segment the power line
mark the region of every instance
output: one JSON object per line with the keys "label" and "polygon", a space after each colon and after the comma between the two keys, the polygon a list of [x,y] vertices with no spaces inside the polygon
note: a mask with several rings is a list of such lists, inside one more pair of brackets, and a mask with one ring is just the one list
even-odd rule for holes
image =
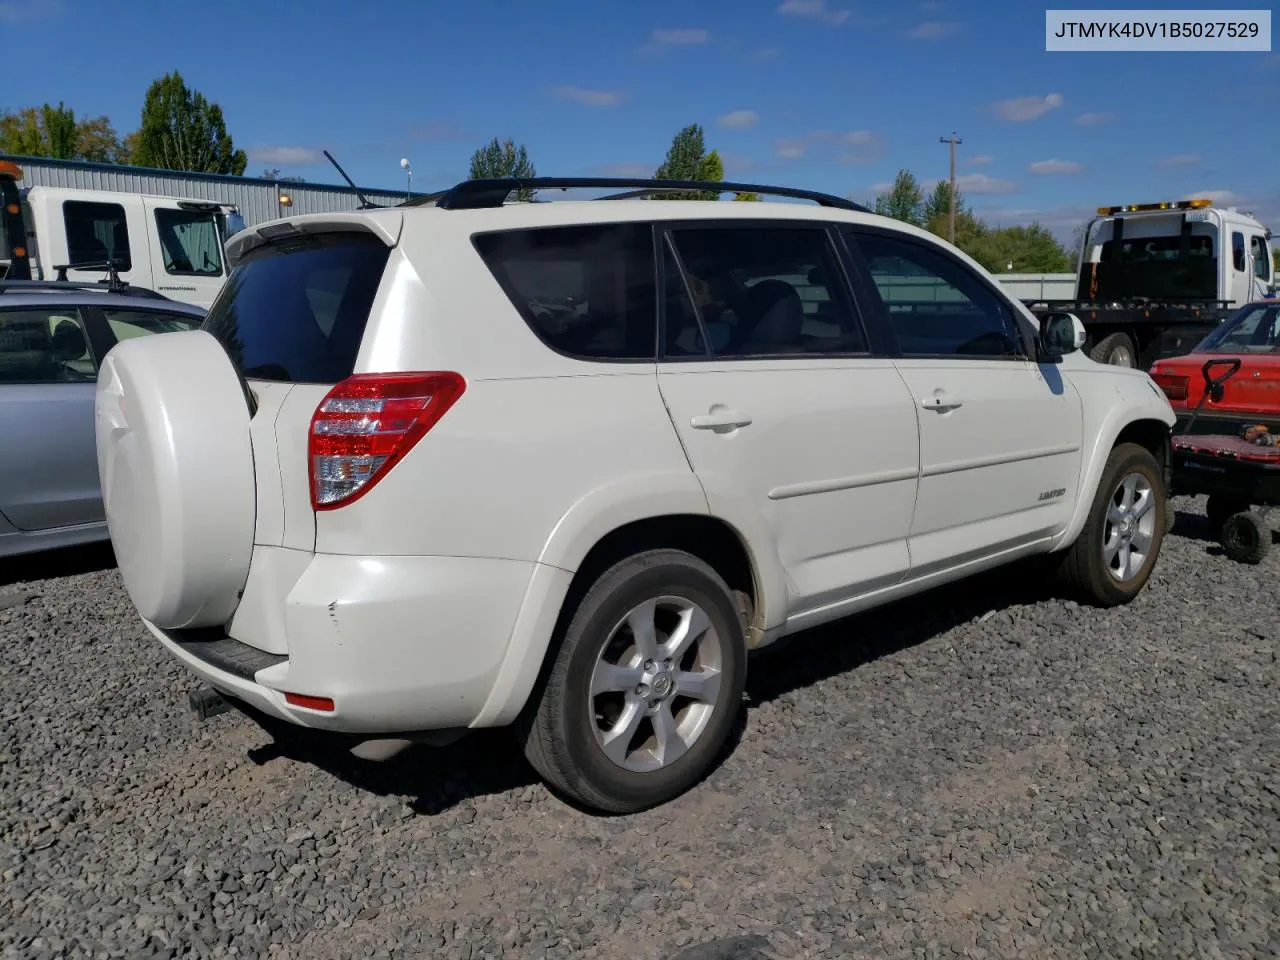
{"label": "power line", "polygon": [[956,175],[956,146],[964,142],[953,132],[951,137],[940,137],[940,143],[949,143],[950,165],[948,211],[948,239],[950,243],[955,244]]}

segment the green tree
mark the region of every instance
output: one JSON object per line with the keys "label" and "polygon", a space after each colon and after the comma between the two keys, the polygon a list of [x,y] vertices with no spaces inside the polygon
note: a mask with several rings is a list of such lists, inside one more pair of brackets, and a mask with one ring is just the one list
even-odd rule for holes
{"label": "green tree", "polygon": [[0,152],[16,155],[72,160],[87,160],[99,162],[116,161],[120,146],[118,137],[106,116],[76,121],[75,112],[60,102],[56,107],[48,104],[0,114]]}
{"label": "green tree", "polygon": [[[697,123],[687,126],[676,133],[664,161],[655,172],[654,180],[670,180],[722,181],[724,177],[723,163],[715,150],[707,152],[703,128]],[[665,192],[652,195],[652,199],[685,199],[718,200],[719,191],[699,191]]]}
{"label": "green tree", "polygon": [[740,192],[734,194],[733,201],[760,202],[761,198],[760,194],[753,192]]}
{"label": "green tree", "polygon": [[[929,225],[929,229],[937,234],[932,225],[936,221],[941,220],[943,224],[943,230],[939,235],[946,236],[946,222],[949,213],[951,200],[950,182],[946,180],[940,180],[934,187],[924,204],[923,213],[924,222]],[[955,197],[957,217],[957,238],[959,234],[959,222],[960,216],[965,210],[965,202],[962,192],[957,188]]]}
{"label": "green tree", "polygon": [[106,116],[79,120],[76,126],[77,157],[87,161],[103,163],[116,163],[127,162],[120,137]]}
{"label": "green tree", "polygon": [[[469,179],[512,178],[532,178],[536,176],[536,171],[523,144],[517,146],[511,138],[501,142],[496,136],[488,143],[475,151],[470,159]],[[522,189],[516,192],[516,199],[525,202],[534,200],[534,191]]]}
{"label": "green tree", "polygon": [[904,168],[899,170],[889,191],[876,197],[874,209],[876,213],[921,227],[926,221],[924,195],[919,182],[909,170]]}
{"label": "green tree", "polygon": [[132,159],[135,164],[163,169],[222,174],[243,175],[247,162],[246,152],[235,148],[227,129],[220,106],[210,102],[199,92],[189,88],[176,70],[154,81],[146,92]]}

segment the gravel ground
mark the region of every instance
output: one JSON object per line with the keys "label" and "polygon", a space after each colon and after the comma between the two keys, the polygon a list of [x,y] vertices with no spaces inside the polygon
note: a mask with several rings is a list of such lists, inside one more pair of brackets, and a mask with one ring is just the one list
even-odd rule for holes
{"label": "gravel ground", "polygon": [[0,592],[0,644],[6,688],[0,756],[0,944],[6,957],[555,957],[648,958],[901,957],[1280,957],[1280,627],[1276,597],[1280,548],[1255,569],[1231,563],[1207,540],[1198,506],[1180,501],[1182,513],[1148,590],[1131,607],[1102,613],[1048,597],[1029,579],[989,578],[823,629],[754,662],[741,742],[707,782],[672,805],[640,816],[608,819],[581,813],[547,793],[501,734],[478,734],[450,748],[419,748],[381,766],[335,755],[308,736],[281,744],[238,712],[198,723],[184,703],[192,682],[139,627],[114,571],[11,564]]}

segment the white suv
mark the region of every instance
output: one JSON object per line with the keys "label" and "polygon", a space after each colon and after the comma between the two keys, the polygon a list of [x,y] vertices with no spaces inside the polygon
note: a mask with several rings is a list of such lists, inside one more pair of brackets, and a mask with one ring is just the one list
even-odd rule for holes
{"label": "white suv", "polygon": [[[157,640],[220,694],[292,724],[351,734],[369,750],[469,728],[511,725],[543,778],[589,807],[623,813],[663,802],[691,787],[716,760],[741,706],[749,651],[801,630],[1026,556],[1057,552],[1058,569],[1084,599],[1107,606],[1130,601],[1148,580],[1165,533],[1170,404],[1145,373],[1089,361],[1079,320],[1064,313],[1044,328],[973,260],[929,234],[831,196],[755,185],[714,185],[815,201],[739,203],[629,197],[708,184],[598,180],[473,181],[402,207],[295,217],[246,229],[226,246],[234,271],[201,330],[121,343],[104,359],[96,406],[99,466],[110,532],[130,599]],[[614,185],[641,189],[583,202],[505,203],[512,189]]]}

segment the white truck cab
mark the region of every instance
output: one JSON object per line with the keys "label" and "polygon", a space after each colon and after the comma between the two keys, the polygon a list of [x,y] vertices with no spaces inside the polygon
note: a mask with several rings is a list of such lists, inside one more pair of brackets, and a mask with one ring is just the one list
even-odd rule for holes
{"label": "white truck cab", "polygon": [[[1102,299],[1123,299],[1134,296],[1162,299],[1218,301],[1232,309],[1276,293],[1270,230],[1250,214],[1233,207],[1218,208],[1205,198],[1175,203],[1142,204],[1102,208],[1089,226],[1080,254],[1081,295]],[[1108,267],[1112,267],[1113,277],[1106,276]]]}
{"label": "white truck cab", "polygon": [[[152,289],[172,299],[208,308],[228,277],[222,245],[243,223],[235,207],[206,200],[40,185],[8,191],[7,208],[16,203],[20,213],[6,217],[6,234],[23,232],[24,237],[7,237],[1,269],[10,276],[49,280],[94,281],[105,277],[109,260],[121,280],[134,286]],[[0,176],[13,181],[21,178],[21,170],[6,162]]]}

